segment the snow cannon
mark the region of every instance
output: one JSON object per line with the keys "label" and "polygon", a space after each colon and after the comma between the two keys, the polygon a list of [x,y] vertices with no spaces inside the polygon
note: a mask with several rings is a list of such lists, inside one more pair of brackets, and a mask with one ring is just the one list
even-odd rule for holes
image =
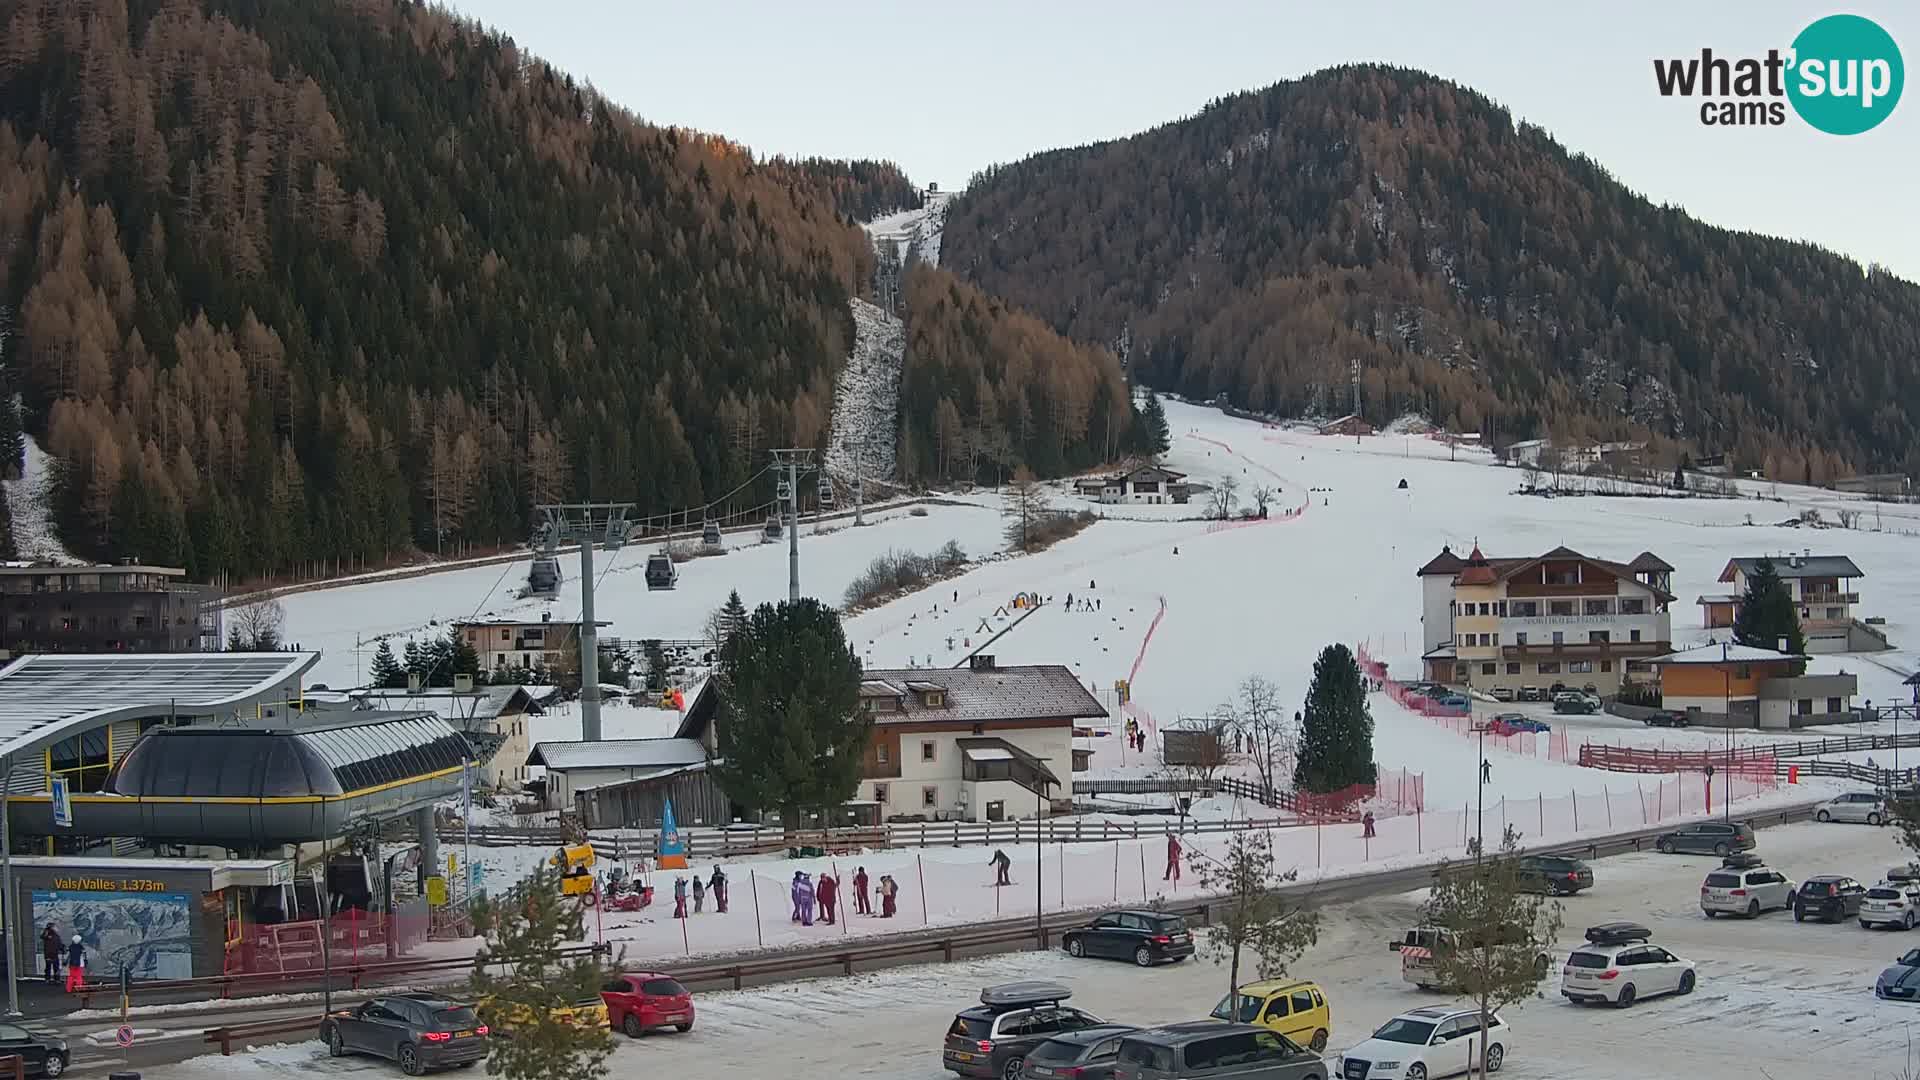
{"label": "snow cannon", "polygon": [[562,896],[591,896],[595,890],[595,882],[592,870],[597,858],[590,843],[563,847],[557,850],[548,862],[561,873],[560,889]]}

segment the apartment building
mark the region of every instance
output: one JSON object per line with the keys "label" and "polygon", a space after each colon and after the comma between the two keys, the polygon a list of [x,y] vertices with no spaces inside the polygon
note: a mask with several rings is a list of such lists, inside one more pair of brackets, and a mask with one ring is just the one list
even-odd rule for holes
{"label": "apartment building", "polygon": [[[1806,643],[1806,651],[1811,654],[1853,651],[1878,651],[1888,647],[1885,637],[1873,628],[1856,622],[1860,595],[1854,583],[1865,574],[1849,557],[1842,555],[1816,555],[1805,551],[1768,558],[1792,598]],[[1704,624],[1711,629],[1733,626],[1750,580],[1763,557],[1731,558],[1717,580],[1732,587],[1729,593],[1699,596],[1697,602],[1703,608]]]}
{"label": "apartment building", "polygon": [[33,653],[171,653],[220,650],[222,643],[217,589],[185,582],[186,570],[128,562],[120,564],[58,565],[15,563],[0,565],[0,658]]}
{"label": "apartment building", "polygon": [[1631,669],[1644,669],[1645,661],[1671,652],[1671,565],[1647,551],[1625,564],[1591,557],[1563,546],[1536,557],[1486,558],[1477,545],[1464,560],[1446,549],[1422,568],[1424,667],[1428,679],[1480,689],[1592,685],[1600,694],[1615,694]]}
{"label": "apartment building", "polygon": [[[477,653],[482,670],[517,668],[558,668],[564,666],[568,654],[577,654],[581,623],[577,621],[554,621],[545,616],[536,621],[499,619],[457,622],[456,628]],[[611,626],[608,622],[596,620],[596,627]]]}

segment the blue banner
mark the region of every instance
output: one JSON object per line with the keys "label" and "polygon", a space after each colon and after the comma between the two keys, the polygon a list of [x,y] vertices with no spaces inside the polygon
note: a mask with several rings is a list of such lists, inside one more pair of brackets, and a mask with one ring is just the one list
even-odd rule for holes
{"label": "blue banner", "polygon": [[664,802],[660,841],[657,852],[663,860],[668,857],[679,857],[684,859],[686,852],[685,844],[678,831],[670,799]]}

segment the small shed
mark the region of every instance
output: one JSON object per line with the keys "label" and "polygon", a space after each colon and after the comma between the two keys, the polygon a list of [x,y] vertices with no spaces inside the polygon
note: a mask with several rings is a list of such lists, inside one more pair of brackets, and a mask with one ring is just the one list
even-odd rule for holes
{"label": "small shed", "polygon": [[1164,726],[1161,733],[1164,763],[1173,766],[1216,766],[1224,763],[1227,751],[1225,741],[1229,724],[1224,717],[1206,717],[1182,718]]}

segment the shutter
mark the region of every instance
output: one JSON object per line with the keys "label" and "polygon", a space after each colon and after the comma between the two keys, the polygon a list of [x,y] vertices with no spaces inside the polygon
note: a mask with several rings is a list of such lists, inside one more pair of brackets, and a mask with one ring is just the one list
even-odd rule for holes
{"label": "shutter", "polygon": [[25,758],[17,760],[7,783],[7,791],[11,794],[38,794],[51,790],[47,780],[45,759],[42,753],[34,752]]}
{"label": "shutter", "polygon": [[140,737],[139,721],[134,719],[115,721],[110,727],[110,764],[116,764]]}

